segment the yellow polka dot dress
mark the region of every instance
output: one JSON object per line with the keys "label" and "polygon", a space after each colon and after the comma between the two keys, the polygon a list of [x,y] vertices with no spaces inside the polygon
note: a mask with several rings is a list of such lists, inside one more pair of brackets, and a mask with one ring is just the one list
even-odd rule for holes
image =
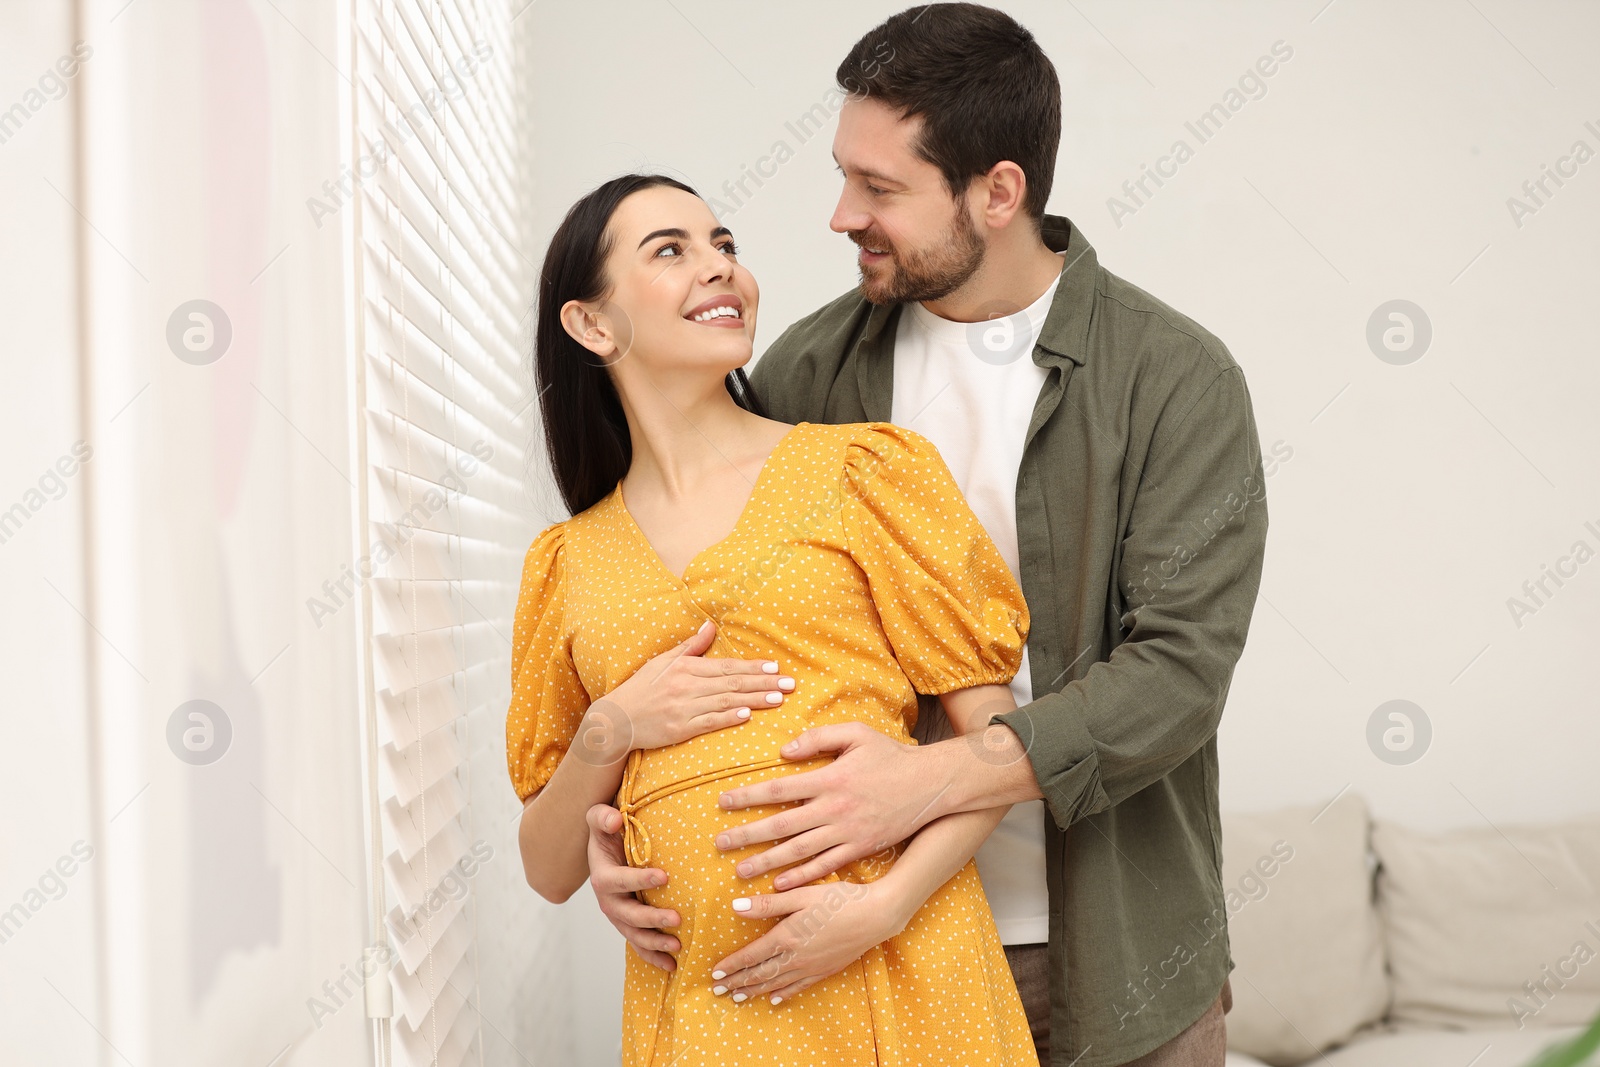
{"label": "yellow polka dot dress", "polygon": [[[616,803],[624,813],[624,846],[631,866],[663,868],[669,884],[639,893],[648,904],[680,912],[678,967],[669,974],[626,948],[623,1067],[1038,1067],[1028,1024],[973,861],[933,894],[903,931],[843,970],[775,1006],[763,995],[739,1003],[713,993],[712,966],[779,922],[745,918],[730,907],[735,896],[773,892],[774,871],[745,880],[734,866],[771,843],[722,852],[713,843],[719,831],[783,810],[787,804],[724,812],[716,800],[727,788],[823,766],[832,756],[797,763],[781,759],[778,748],[808,726],[859,721],[910,744],[919,693],[934,694],[1013,679],[1030,622],[1021,590],[931,442],[915,432],[883,421],[834,425],[799,423],[770,453],[733,532],[695,557],[681,577],[667,570],[627,511],[619,487],[587,510],[540,533],[527,551],[513,635],[513,694],[507,721],[508,771],[522,800],[545,785],[571,746],[585,711],[652,658],[692,635],[709,617],[719,625],[709,657],[775,659],[798,684],[778,708],[755,707],[750,720],[669,747],[631,752]],[[814,918],[821,924],[857,885],[883,876],[904,847],[897,846],[818,881],[839,887]]]}

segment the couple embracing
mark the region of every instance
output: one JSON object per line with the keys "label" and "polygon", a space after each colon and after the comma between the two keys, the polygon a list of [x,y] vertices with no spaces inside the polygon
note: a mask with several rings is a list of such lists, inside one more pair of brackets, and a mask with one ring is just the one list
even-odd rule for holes
{"label": "couple embracing", "polygon": [[865,34],[837,69],[843,102],[832,149],[843,183],[830,226],[857,245],[860,285],[785,329],[748,376],[761,293],[730,232],[692,188],[663,175],[623,175],[574,204],[552,239],[540,279],[534,357],[551,468],[572,517],[542,530],[526,553],[514,629],[507,751],[511,781],[525,805],[518,836],[529,885],[559,903],[589,880],[604,912],[627,938],[622,1062],[629,1067],[723,1065],[1222,1066],[1232,958],[1215,922],[1223,908],[1216,730],[1257,596],[1267,524],[1259,441],[1243,374],[1222,343],[1195,322],[1102,268],[1080,229],[1045,210],[1060,136],[1061,97],[1056,71],[1028,30],[992,8],[958,2],[910,8]]}

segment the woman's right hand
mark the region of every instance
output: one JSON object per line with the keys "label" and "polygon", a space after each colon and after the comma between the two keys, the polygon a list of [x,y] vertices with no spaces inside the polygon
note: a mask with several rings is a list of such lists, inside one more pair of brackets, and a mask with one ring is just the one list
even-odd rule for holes
{"label": "woman's right hand", "polygon": [[616,752],[666,747],[714,730],[748,722],[754,712],[780,706],[785,692],[794,690],[795,679],[778,674],[778,664],[772,661],[736,659],[706,659],[703,655],[715,638],[716,624],[709,620],[692,637],[645,663],[636,673],[590,707],[584,728],[608,732],[604,747]]}

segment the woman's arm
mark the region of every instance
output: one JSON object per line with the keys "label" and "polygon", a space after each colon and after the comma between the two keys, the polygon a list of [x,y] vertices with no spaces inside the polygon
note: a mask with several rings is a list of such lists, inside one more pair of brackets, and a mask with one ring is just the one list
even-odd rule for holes
{"label": "woman's arm", "polygon": [[587,852],[588,842],[587,811],[596,803],[612,803],[618,790],[629,751],[628,731],[617,728],[617,705],[604,700],[587,711],[567,753],[545,786],[528,798],[521,817],[518,838],[527,882],[538,894],[554,903],[564,903],[588,878]]}
{"label": "woman's arm", "polygon": [[[912,837],[904,852],[881,880],[897,905],[896,924],[890,936],[901,931],[931,895],[964,867],[1008,812],[1012,805],[1005,805],[949,814],[931,821]],[[942,694],[939,700],[954,730],[978,745],[991,717],[1017,708],[1008,684],[988,684]]]}

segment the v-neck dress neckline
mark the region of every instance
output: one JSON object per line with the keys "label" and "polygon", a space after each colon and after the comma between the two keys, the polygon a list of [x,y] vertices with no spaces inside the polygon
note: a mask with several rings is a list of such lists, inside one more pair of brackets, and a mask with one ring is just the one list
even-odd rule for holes
{"label": "v-neck dress neckline", "polygon": [[715,552],[737,539],[752,518],[763,490],[770,480],[768,476],[785,448],[803,427],[810,426],[810,422],[799,422],[779,439],[764,461],[745,504],[728,534],[697,552],[687,563],[682,575],[675,573],[664,561],[635,520],[624,499],[621,478],[611,494],[632,535],[657,568],[670,577],[680,587],[687,590],[696,567]]}

